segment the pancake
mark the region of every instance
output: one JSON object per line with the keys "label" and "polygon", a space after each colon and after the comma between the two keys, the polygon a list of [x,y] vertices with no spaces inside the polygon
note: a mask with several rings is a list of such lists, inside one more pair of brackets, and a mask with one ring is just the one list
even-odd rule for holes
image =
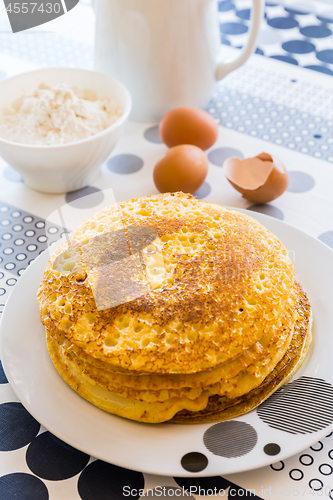
{"label": "pancake", "polygon": [[[241,372],[249,368],[253,371],[254,367],[250,364],[259,363],[265,364],[265,368],[269,367],[271,362],[275,364],[282,357],[290,342],[293,331],[292,329],[286,331],[270,332],[263,337],[260,341],[236,358],[228,362],[211,369],[192,374],[142,374],[138,377],[138,373],[128,370],[126,374],[117,372],[112,369],[113,367],[84,353],[79,347],[70,343],[67,339],[67,350],[70,350],[72,357],[78,357],[78,362],[83,361],[86,370],[98,377],[99,372],[104,377],[108,378],[110,383],[117,384],[135,389],[147,389],[153,391],[159,389],[178,389],[184,387],[204,387],[218,383],[221,385],[222,381],[234,378]],[[62,333],[54,327],[50,332],[52,336],[56,336],[59,343],[63,343]]]}
{"label": "pancake", "polygon": [[[43,321],[47,324],[49,318],[66,337],[92,357],[126,370],[150,373],[195,373],[231,360],[252,346],[271,330],[290,328],[294,325],[296,296],[292,264],[282,243],[266,229],[254,220],[242,214],[200,201],[188,195],[167,194],[120,203],[124,225],[153,226],[159,235],[156,245],[162,247],[165,275],[159,287],[136,299],[106,310],[96,311],[96,302],[87,279],[83,280],[74,273],[66,274],[53,270],[51,262],[43,277],[39,298]],[[95,237],[112,232],[118,208],[113,206],[96,214],[73,233],[71,240],[73,249],[93,243]]]}
{"label": "pancake", "polygon": [[[71,234],[69,247],[65,242],[50,260],[44,274],[37,297],[42,321],[46,328],[48,349],[58,372],[70,386],[89,401],[110,413],[145,422],[181,421],[188,422],[215,421],[234,411],[233,416],[249,411],[279,386],[292,371],[292,360],[301,359],[310,338],[310,307],[305,293],[295,281],[293,266],[283,245],[274,235],[250,217],[214,204],[203,202],[182,193],[171,193],[131,200],[107,208],[95,214]],[[307,313],[301,314],[307,303]]]}
{"label": "pancake", "polygon": [[[77,348],[62,336],[56,329],[49,332],[50,337],[54,337],[56,342],[61,345],[61,349],[70,362],[77,365],[77,371],[82,372],[91,379],[111,392],[120,396],[137,399],[149,402],[160,402],[175,397],[186,396],[193,400],[200,395],[203,390],[208,390],[211,394],[226,395],[230,397],[240,396],[259,384],[283,356],[290,343],[289,336],[279,350],[275,344],[270,343],[264,348],[260,343],[232,361],[214,369],[184,376],[178,375],[138,375],[125,376],[96,366],[88,361],[77,356]],[[210,379],[212,383],[207,383]]]}
{"label": "pancake", "polygon": [[311,306],[305,293],[299,285],[299,297],[298,309],[300,313],[296,322],[292,338],[288,348],[282,359],[264,380],[258,378],[255,387],[240,397],[231,398],[224,396],[212,395],[211,389],[207,388],[203,390],[192,399],[189,394],[169,397],[162,401],[144,401],[134,392],[134,397],[123,397],[109,390],[101,379],[97,380],[91,377],[84,363],[71,355],[71,351],[65,338],[59,338],[47,331],[47,344],[52,359],[57,369],[66,382],[83,397],[100,408],[114,414],[135,420],[153,423],[163,422],[168,420],[179,423],[203,423],[220,421],[242,415],[250,411],[261,403],[283,384],[290,379],[306,357],[311,341]]}
{"label": "pancake", "polygon": [[272,372],[265,378],[261,384],[241,397],[230,398],[215,396],[210,397],[207,406],[203,411],[194,413],[184,410],[176,414],[172,421],[178,423],[209,423],[222,421],[237,417],[247,413],[258,406],[277,390],[282,386],[289,382],[303,363],[309,351],[312,339],[312,315],[311,306],[305,291],[299,286],[300,290],[298,307],[299,317],[295,324],[295,331],[288,349],[281,361],[276,366]]}

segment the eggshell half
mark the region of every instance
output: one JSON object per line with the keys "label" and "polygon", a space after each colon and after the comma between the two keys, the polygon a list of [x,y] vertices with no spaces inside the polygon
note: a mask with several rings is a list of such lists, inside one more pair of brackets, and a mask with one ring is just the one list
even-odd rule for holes
{"label": "eggshell half", "polygon": [[241,160],[238,158],[230,158],[225,161],[223,166],[225,174],[228,180],[235,189],[242,194],[245,199],[257,203],[266,203],[272,201],[281,195],[287,189],[289,182],[289,175],[285,166],[278,158],[272,156],[267,153],[263,153],[253,158],[248,158]]}

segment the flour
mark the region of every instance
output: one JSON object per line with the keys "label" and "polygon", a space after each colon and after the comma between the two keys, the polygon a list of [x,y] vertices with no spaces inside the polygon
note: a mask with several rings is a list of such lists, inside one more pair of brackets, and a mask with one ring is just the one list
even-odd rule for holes
{"label": "flour", "polygon": [[116,101],[108,98],[98,99],[94,91],[71,88],[65,84],[57,84],[51,88],[42,83],[32,96],[23,97],[12,103],[12,110],[3,110],[0,119],[0,137],[18,143],[34,145],[52,145],[68,143],[87,138],[104,130],[118,119],[124,112]]}

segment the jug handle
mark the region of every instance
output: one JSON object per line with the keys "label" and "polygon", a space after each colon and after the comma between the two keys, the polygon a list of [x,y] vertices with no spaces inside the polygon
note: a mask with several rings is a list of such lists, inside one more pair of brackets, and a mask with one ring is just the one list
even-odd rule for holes
{"label": "jug handle", "polygon": [[247,43],[237,58],[229,62],[220,62],[217,67],[215,75],[216,79],[219,80],[226,76],[230,72],[236,69],[242,65],[249,57],[255,49],[257,39],[259,32],[261,21],[263,17],[264,11],[265,0],[252,0],[253,6],[251,17],[251,26],[249,36]]}

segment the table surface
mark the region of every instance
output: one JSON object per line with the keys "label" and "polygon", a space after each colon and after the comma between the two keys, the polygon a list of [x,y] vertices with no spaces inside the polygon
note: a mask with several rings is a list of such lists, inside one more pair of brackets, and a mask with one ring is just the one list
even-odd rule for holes
{"label": "table surface", "polygon": [[[196,194],[199,199],[261,212],[298,227],[333,248],[333,86],[333,13],[331,1],[284,1],[266,1],[266,15],[262,25],[257,52],[248,63],[218,84],[207,109],[215,118],[220,127],[218,140],[207,153],[210,164],[206,181]],[[200,498],[209,497],[214,489],[225,488],[225,499],[250,497],[246,489],[256,493],[254,498],[273,499],[297,496],[304,498],[333,498],[333,433],[298,455],[259,470],[225,476],[189,481],[134,472],[102,462],[69,447],[54,437],[28,414],[17,399],[0,368],[0,500],[120,499],[126,484],[139,492],[129,498],[140,498],[140,487],[150,491],[149,498],[168,497],[181,493],[180,498],[189,498],[184,491],[175,490],[190,485],[202,488]],[[47,195],[35,192],[24,185],[19,174],[0,159],[0,315],[11,291],[26,267],[47,246],[43,234],[43,223],[50,213],[65,203],[78,207],[77,199],[95,191],[96,211],[103,202],[103,189],[112,188],[118,201],[123,199],[157,193],[152,178],[152,168],[167,150],[159,138],[156,124],[128,122],[124,135],[109,158],[105,163],[95,183],[77,192],[64,195]],[[4,10],[0,11],[0,78],[33,68],[53,65],[93,67],[93,17],[90,2],[81,0],[78,6],[64,16],[43,26],[12,35]],[[270,204],[258,205],[247,202],[226,181],[221,166],[228,156],[252,156],[265,151],[282,159],[289,170],[290,184],[285,194]],[[222,44],[238,47],[243,45],[248,28],[250,2],[246,0],[225,0],[219,2]],[[192,498],[199,498],[198,494],[192,489]]]}

